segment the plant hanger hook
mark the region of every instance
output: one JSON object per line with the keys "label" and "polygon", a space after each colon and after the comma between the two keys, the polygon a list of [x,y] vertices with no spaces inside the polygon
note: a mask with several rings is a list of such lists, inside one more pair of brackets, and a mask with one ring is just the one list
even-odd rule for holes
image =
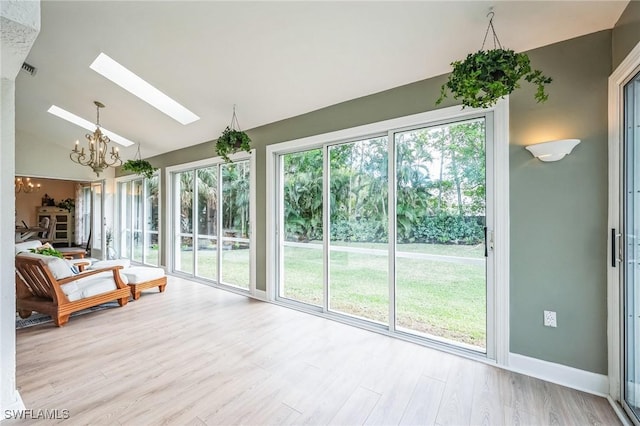
{"label": "plant hanger hook", "polygon": [[233,107],[233,113],[231,122],[229,127],[233,130],[240,130],[240,126],[237,118],[236,111],[236,104],[234,104]]}
{"label": "plant hanger hook", "polygon": [[502,49],[503,48],[498,38],[493,24],[493,19],[496,13],[492,11],[494,10],[490,10],[486,16],[490,19],[486,30],[481,49],[479,50],[484,50],[485,45],[490,29],[492,34],[494,49],[498,48]]}

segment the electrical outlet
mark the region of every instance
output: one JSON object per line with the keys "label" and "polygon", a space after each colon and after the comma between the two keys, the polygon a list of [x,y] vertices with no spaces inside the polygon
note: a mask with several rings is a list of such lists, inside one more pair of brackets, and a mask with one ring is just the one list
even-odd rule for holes
{"label": "electrical outlet", "polygon": [[544,326],[553,327],[557,327],[556,312],[554,311],[544,311]]}

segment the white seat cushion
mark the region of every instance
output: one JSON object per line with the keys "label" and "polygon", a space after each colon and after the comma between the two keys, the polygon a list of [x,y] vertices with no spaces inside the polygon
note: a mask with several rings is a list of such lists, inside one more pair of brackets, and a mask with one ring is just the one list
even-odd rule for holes
{"label": "white seat cushion", "polygon": [[93,262],[90,269],[98,269],[116,266],[121,266],[124,268],[130,267],[130,259],[115,259],[113,260],[104,260]]}
{"label": "white seat cushion", "polygon": [[16,255],[22,252],[29,252],[29,249],[34,249],[39,247],[43,245],[42,244],[39,240],[33,240],[31,241],[27,241],[15,244],[15,253]]}
{"label": "white seat cushion", "polygon": [[132,267],[121,270],[122,274],[126,276],[130,284],[136,284],[160,278],[166,275],[162,268],[149,267],[135,266],[137,267]]}
{"label": "white seat cushion", "polygon": [[60,287],[70,301],[74,301],[111,291],[117,288],[111,271],[101,273],[80,279],[73,282],[60,286]]}
{"label": "white seat cushion", "polygon": [[[97,261],[92,263],[86,270],[93,270],[107,268],[115,266],[121,266],[124,268],[128,268],[130,264],[130,259],[117,259],[115,260],[111,260]],[[119,270],[120,277],[124,284],[128,284],[127,276],[123,273],[124,269]]]}
{"label": "white seat cushion", "polygon": [[26,257],[39,259],[43,261],[55,279],[58,280],[69,277],[73,275],[77,274],[77,268],[71,263],[64,259],[59,258],[54,256],[47,256],[35,253],[25,252],[27,253],[21,253],[16,256],[21,257]]}
{"label": "white seat cushion", "polygon": [[105,260],[93,262],[88,269],[99,269],[111,267],[116,266],[121,266],[124,268],[130,268],[130,259],[116,259],[114,260]]}

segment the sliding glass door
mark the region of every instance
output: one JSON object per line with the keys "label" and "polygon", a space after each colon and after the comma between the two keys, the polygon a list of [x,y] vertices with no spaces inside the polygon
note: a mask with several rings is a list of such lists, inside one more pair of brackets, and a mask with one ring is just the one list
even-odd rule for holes
{"label": "sliding glass door", "polygon": [[396,328],[402,331],[455,342],[483,351],[486,347],[486,260],[484,254],[484,235],[486,211],[485,119],[481,118],[458,123],[451,123],[395,133],[396,151]]}
{"label": "sliding glass door", "polygon": [[250,160],[243,160],[232,163],[221,163],[180,171],[172,172],[174,216],[173,270],[181,273],[245,290],[250,290],[251,278],[251,224],[250,217],[251,207],[250,198],[251,164]]}
{"label": "sliding glass door", "polygon": [[159,200],[158,175],[151,178],[136,178],[118,182],[119,230],[116,253],[111,255],[132,259],[132,261],[153,266],[159,266]]}
{"label": "sliding glass door", "polygon": [[640,417],[640,263],[638,256],[640,256],[640,73],[624,87],[624,163],[625,167],[624,194],[624,253],[623,306],[623,384],[624,406],[630,416],[638,422]]}
{"label": "sliding glass door", "polygon": [[398,333],[483,353],[487,352],[488,290],[492,282],[488,279],[487,258],[491,254],[485,243],[486,228],[493,224],[487,208],[488,181],[487,144],[491,137],[486,125],[488,113],[464,120],[404,129],[391,129],[385,134],[342,142],[319,142],[316,148],[280,154],[278,158],[279,172],[279,217],[276,227],[279,231],[277,297],[282,301]]}

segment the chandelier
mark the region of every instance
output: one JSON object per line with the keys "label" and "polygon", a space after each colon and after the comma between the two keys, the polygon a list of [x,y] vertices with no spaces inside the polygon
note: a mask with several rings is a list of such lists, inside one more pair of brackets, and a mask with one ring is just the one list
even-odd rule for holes
{"label": "chandelier", "polygon": [[111,150],[108,154],[108,143],[111,142],[107,136],[102,134],[100,129],[99,116],[100,107],[104,109],[105,105],[98,101],[93,101],[97,108],[96,130],[92,133],[86,134],[85,136],[89,143],[88,149],[88,153],[85,153],[85,146],[79,150],[79,141],[76,141],[75,146],[70,155],[71,160],[81,165],[91,167],[98,177],[103,170],[111,166],[119,166],[123,163],[119,155],[118,148],[111,147]]}
{"label": "chandelier", "polygon": [[30,193],[36,191],[38,191],[42,188],[40,183],[34,185],[28,177],[24,179],[18,176],[15,181],[15,193],[23,192],[26,193]]}

